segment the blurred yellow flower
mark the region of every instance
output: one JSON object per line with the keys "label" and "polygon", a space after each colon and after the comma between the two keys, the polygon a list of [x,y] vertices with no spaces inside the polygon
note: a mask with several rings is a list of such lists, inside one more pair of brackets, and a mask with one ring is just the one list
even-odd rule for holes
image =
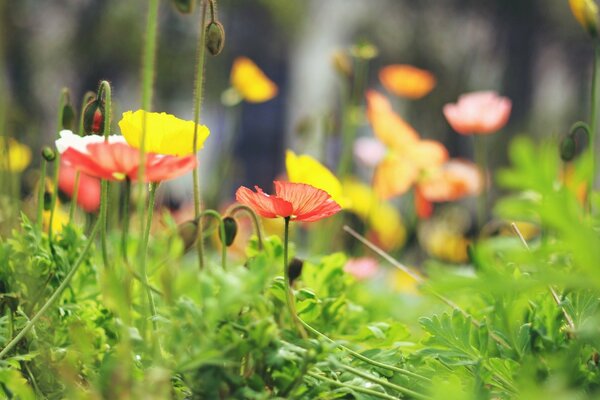
{"label": "blurred yellow flower", "polygon": [[259,103],[267,101],[276,96],[278,89],[274,82],[271,81],[253,61],[245,57],[237,57],[233,64],[231,74],[231,83],[243,98],[245,100],[251,103]]}
{"label": "blurred yellow flower", "polygon": [[20,173],[30,164],[32,155],[29,147],[11,138],[0,137],[0,170],[8,170]]}
{"label": "blurred yellow flower", "polygon": [[569,4],[572,12],[576,19],[583,28],[592,36],[596,36],[598,32],[598,7],[594,0],[569,0]]}
{"label": "blurred yellow flower", "polygon": [[344,195],[340,181],[335,176],[328,168],[322,165],[319,161],[308,155],[296,155],[292,150],[287,150],[286,155],[286,168],[289,182],[308,184],[322,190],[326,191],[332,198],[336,202],[343,208],[349,207],[349,201]]}
{"label": "blurred yellow flower", "polygon": [[[67,225],[69,220],[68,215],[62,208],[57,200],[55,208],[54,215],[52,221],[52,230],[54,233],[58,233],[62,231],[64,225]],[[43,210],[42,222],[44,231],[48,231],[50,220],[50,210]]]}
{"label": "blurred yellow flower", "polygon": [[398,270],[394,270],[391,274],[392,274],[391,284],[392,288],[398,291],[398,292],[413,295],[419,295],[419,285],[417,281],[413,277],[402,271]]}
{"label": "blurred yellow flower", "polygon": [[349,200],[350,204],[348,210],[353,212],[366,222],[374,232],[376,236],[376,242],[388,251],[402,246],[406,239],[406,231],[400,215],[396,209],[388,203],[379,199],[370,187],[355,180],[351,179],[343,182],[343,193]]}
{"label": "blurred yellow flower", "polygon": [[[147,123],[146,130],[145,148],[147,152],[179,156],[185,156],[193,153],[194,122],[180,119],[170,114],[164,113],[147,112],[143,110],[138,110],[134,112],[130,111],[125,112],[118,124],[124,137],[130,146],[139,148],[141,143],[143,120],[145,115]],[[210,133],[209,129],[203,125],[198,125],[198,131],[197,148],[201,150],[204,142]]]}

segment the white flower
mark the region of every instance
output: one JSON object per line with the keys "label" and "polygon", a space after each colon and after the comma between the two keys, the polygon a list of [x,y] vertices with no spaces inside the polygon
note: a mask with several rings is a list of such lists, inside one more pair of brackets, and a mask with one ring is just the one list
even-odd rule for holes
{"label": "white flower", "polygon": [[[61,154],[70,147],[82,153],[87,153],[87,146],[88,144],[105,142],[104,136],[98,135],[94,135],[80,136],[75,134],[69,130],[63,130],[59,132],[60,138],[56,140],[55,144],[57,149]],[[125,138],[120,135],[108,135],[108,143],[126,143]]]}

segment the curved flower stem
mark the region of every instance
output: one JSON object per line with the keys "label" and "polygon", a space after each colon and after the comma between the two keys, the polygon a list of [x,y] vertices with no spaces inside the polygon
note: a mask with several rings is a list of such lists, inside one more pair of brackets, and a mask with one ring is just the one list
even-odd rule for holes
{"label": "curved flower stem", "polygon": [[226,265],[227,247],[224,241],[225,235],[225,226],[222,218],[220,214],[215,210],[207,209],[202,211],[200,215],[197,219],[198,226],[200,226],[201,221],[202,217],[209,216],[213,217],[219,225],[221,241],[221,245],[222,267],[225,271]]}
{"label": "curved flower stem", "polygon": [[298,315],[296,310],[294,294],[290,284],[288,262],[289,233],[289,227],[290,217],[285,217],[284,240],[284,254],[283,258],[284,266],[283,264],[284,272],[284,282],[286,294],[286,300],[290,315],[298,332],[303,339],[307,339],[308,337],[301,320]]}
{"label": "curved flower stem", "polygon": [[128,177],[125,182],[125,186],[122,206],[123,214],[122,228],[121,245],[122,257],[127,263],[128,259],[127,250],[129,227],[129,212],[131,189],[131,182]]}
{"label": "curved flower stem", "polygon": [[[53,248],[52,238],[53,234],[53,223],[56,204],[58,193],[58,177],[60,161],[60,155],[58,152],[54,160],[53,177],[53,190],[51,194],[51,202],[50,215],[48,227],[48,239],[51,250],[54,251]],[[59,104],[59,109],[57,117],[57,126],[56,131],[57,139],[62,128],[62,124],[64,107],[69,101],[69,90],[66,88],[62,88]]]}
{"label": "curved flower stem", "polygon": [[154,331],[158,329],[156,318],[156,309],[151,289],[148,280],[146,261],[148,245],[155,201],[156,190],[159,184],[160,183],[151,183],[150,186],[148,201],[147,219],[143,234],[141,250],[142,250],[140,258],[140,274],[146,293]]}
{"label": "curved flower stem", "polygon": [[238,204],[229,209],[230,210],[226,213],[232,217],[233,217],[238,213],[242,211],[246,212],[252,219],[257,237],[258,243],[258,249],[262,251],[264,247],[263,244],[263,236],[262,231],[259,220],[257,215],[253,209],[245,205],[241,204]]}
{"label": "curved flower stem", "polygon": [[391,365],[376,361],[357,352],[337,342],[313,327],[300,318],[299,319],[300,323],[309,331],[314,334],[328,341],[349,354],[353,357],[358,359],[373,366],[395,372],[429,383],[432,381],[428,378],[412,372],[408,370]]}
{"label": "curved flower stem", "polygon": [[[196,74],[194,88],[194,123],[193,148],[194,154],[197,158],[198,146],[198,126],[202,108],[203,98],[205,59],[205,28],[207,12],[207,6],[206,1],[202,1],[201,20],[197,52],[198,52],[196,68]],[[203,229],[202,218],[199,218],[201,214],[201,200],[199,174],[199,164],[193,171],[194,210],[196,219],[198,219],[198,229],[196,246],[197,250],[199,266],[200,270],[204,268],[204,252]]]}
{"label": "curved flower stem", "polygon": [[[101,183],[101,194],[100,213],[99,217],[102,222],[101,225],[101,242],[103,262],[105,268],[109,268],[108,248],[106,235],[108,206],[108,180],[103,179]],[[104,99],[105,114],[104,129],[103,134],[105,141],[108,141],[108,136],[110,135],[111,117],[111,88],[109,83],[104,79],[100,84],[98,92],[98,99]]]}
{"label": "curved flower stem", "polygon": [[391,389],[401,393],[409,395],[417,399],[430,399],[430,397],[390,382],[384,379],[381,379],[374,376],[365,372],[355,368],[342,363],[337,362],[336,365],[355,375],[363,378],[370,381],[378,384],[389,389]]}
{"label": "curved flower stem", "polygon": [[69,284],[71,280],[79,268],[83,263],[88,252],[100,227],[100,220],[98,220],[95,225],[82,252],[78,258],[74,265],[59,286],[35,315],[29,320],[25,326],[5,347],[0,353],[0,359],[4,358],[9,351],[32,329],[34,325],[44,314],[48,309],[60,296],[64,290]]}
{"label": "curved flower stem", "polygon": [[487,158],[485,142],[483,137],[479,135],[472,135],[474,144],[474,154],[476,162],[482,175],[483,183],[482,189],[478,197],[477,212],[478,227],[480,231],[485,224],[487,219],[487,214],[488,192],[489,187],[487,165]]}
{"label": "curved flower stem", "polygon": [[42,157],[41,161],[40,174],[39,184],[38,191],[38,199],[37,210],[36,223],[39,230],[41,231],[43,226],[44,195],[45,189],[46,167],[47,163],[46,159]]}
{"label": "curved flower stem", "polygon": [[591,172],[589,184],[588,205],[589,212],[592,213],[592,205],[591,198],[595,183],[596,165],[597,126],[598,112],[597,114],[598,102],[598,93],[600,80],[598,76],[598,71],[600,67],[600,45],[596,41],[594,44],[594,58],[592,75],[591,96],[591,107],[590,126],[589,145],[592,171]]}
{"label": "curved flower stem", "polygon": [[71,203],[69,209],[69,217],[68,222],[71,223],[74,217],[74,215],[78,198],[78,194],[80,183],[80,172],[81,171],[77,170],[75,178],[74,188],[73,191],[73,195],[71,199]]}
{"label": "curved flower stem", "polygon": [[396,397],[360,386],[348,384],[328,378],[313,372],[308,371],[307,375],[319,380],[323,381],[335,386],[346,388],[350,389],[356,392],[363,393],[373,397],[389,400],[397,400],[397,397]]}

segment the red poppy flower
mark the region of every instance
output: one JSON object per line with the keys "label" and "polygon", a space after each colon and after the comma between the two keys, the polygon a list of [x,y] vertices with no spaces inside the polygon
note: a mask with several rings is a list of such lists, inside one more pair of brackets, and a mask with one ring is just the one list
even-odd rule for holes
{"label": "red poppy flower", "polygon": [[[87,212],[94,212],[99,208],[101,187],[100,182],[98,179],[82,173],[80,174],[77,201],[77,202],[81,208]],[[72,198],[74,196],[75,184],[77,171],[73,166],[69,165],[61,157],[58,180],[58,185],[61,191],[62,191]]]}
{"label": "red poppy flower", "polygon": [[244,204],[252,208],[260,215],[267,218],[288,217],[292,220],[307,222],[311,222],[319,220],[335,214],[341,210],[341,207],[333,200],[327,192],[309,185],[300,183],[293,183],[281,181],[274,181],[275,189],[275,195],[270,195],[266,193],[259,187],[255,186],[256,192],[242,186],[236,191],[236,200],[240,203]]}
{"label": "red poppy flower", "polygon": [[[86,148],[87,152],[83,153],[70,147],[63,153],[62,158],[67,164],[88,175],[109,180],[123,180],[127,178],[133,181],[137,180],[140,163],[139,150],[124,143],[113,143],[104,142],[88,144]],[[151,153],[146,153],[145,182],[157,182],[174,178],[191,171],[196,165],[196,157],[192,155],[181,157]]]}

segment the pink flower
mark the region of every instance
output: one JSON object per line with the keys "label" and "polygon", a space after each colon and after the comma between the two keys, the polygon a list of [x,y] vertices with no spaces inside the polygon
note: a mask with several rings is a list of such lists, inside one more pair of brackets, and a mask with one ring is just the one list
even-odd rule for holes
{"label": "pink flower", "polygon": [[382,161],[386,154],[387,150],[384,144],[377,139],[368,137],[359,137],[354,144],[354,154],[357,160],[366,166],[370,167],[374,167]]}
{"label": "pink flower", "polygon": [[[101,188],[99,179],[90,176],[83,173],[80,173],[77,202],[81,208],[87,212],[94,212],[99,208],[100,202],[100,196]],[[60,189],[72,198],[74,197],[76,177],[77,173],[76,169],[61,159],[59,170],[58,184]]]}
{"label": "pink flower", "polygon": [[344,271],[354,276],[358,280],[364,280],[373,277],[379,271],[379,266],[376,260],[372,258],[368,257],[361,257],[359,258],[349,259],[344,267]]}
{"label": "pink flower", "polygon": [[444,114],[449,123],[455,131],[463,135],[478,134],[489,134],[499,131],[507,122],[511,112],[512,103],[508,98],[499,96],[496,92],[490,91],[484,91],[464,94],[460,96],[457,103],[450,103],[445,105],[443,109]]}

